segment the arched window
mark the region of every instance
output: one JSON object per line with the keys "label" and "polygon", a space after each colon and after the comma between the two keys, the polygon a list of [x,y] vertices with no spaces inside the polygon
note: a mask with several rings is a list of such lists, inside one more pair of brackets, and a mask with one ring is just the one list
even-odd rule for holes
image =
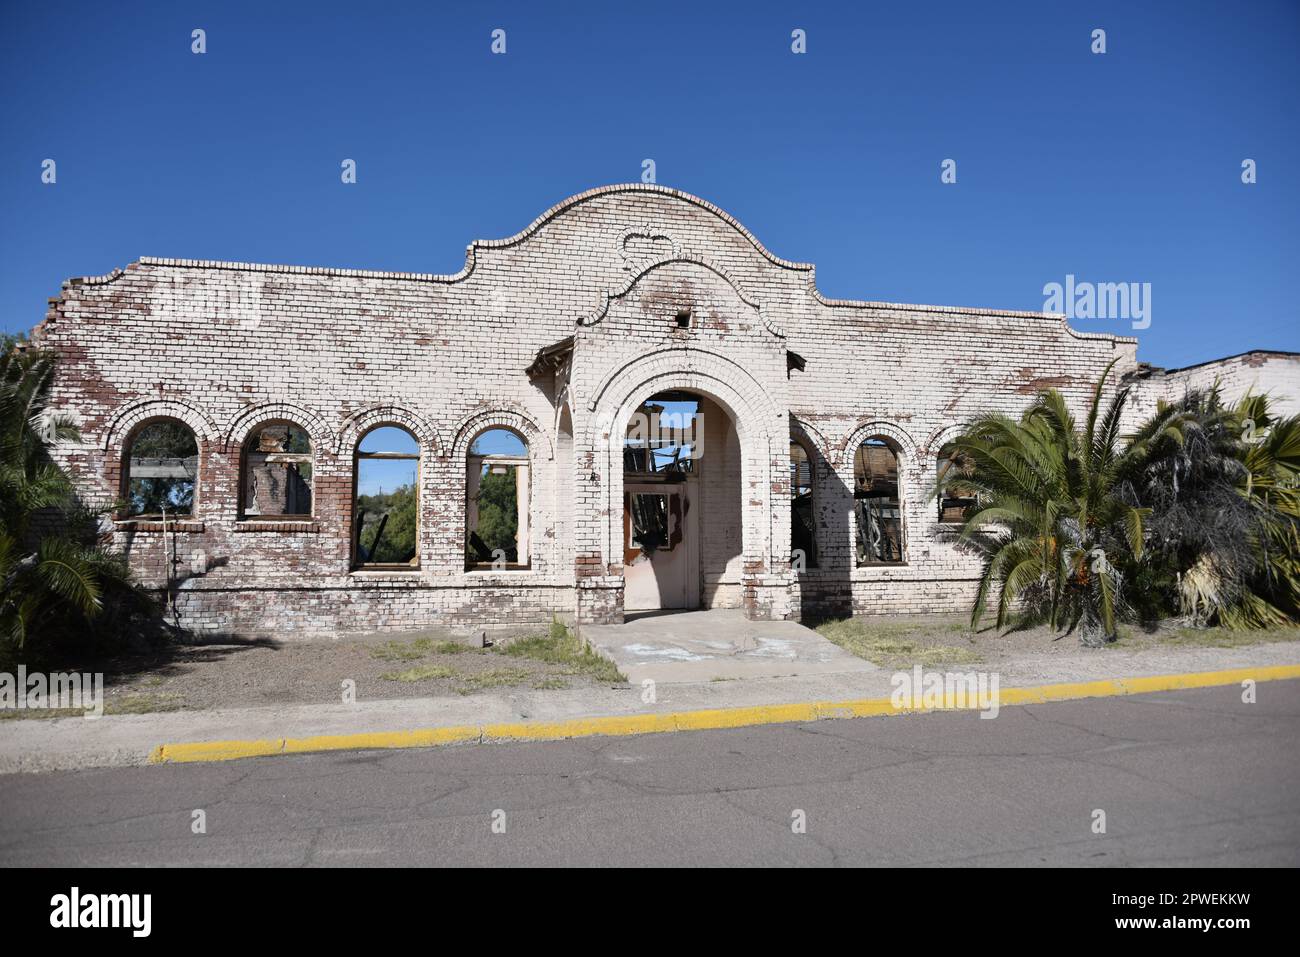
{"label": "arched window", "polygon": [[274,422],[261,425],[254,429],[244,444],[241,492],[241,515],[249,517],[299,517],[312,515],[312,449],[309,437],[299,426],[286,422]]}
{"label": "arched window", "polygon": [[520,569],[529,567],[529,526],[530,474],[527,442],[510,429],[492,428],[478,435],[470,446],[466,466],[466,569]]}
{"label": "arched window", "polygon": [[856,521],[855,555],[857,566],[900,563],[904,561],[904,531],[899,490],[899,470],[896,450],[885,439],[874,437],[864,441],[856,451],[854,462],[854,510]]}
{"label": "arched window", "polygon": [[816,540],[814,500],[813,462],[804,446],[792,438],[790,446],[791,543],[792,567],[799,569],[816,567]]}
{"label": "arched window", "polygon": [[156,517],[164,514],[189,516],[195,514],[198,465],[198,449],[194,432],[183,422],[173,419],[163,419],[148,423],[138,430],[128,442],[125,496],[126,503],[125,514],[129,516]]}
{"label": "arched window", "polygon": [[419,446],[414,436],[403,428],[385,425],[371,429],[359,442],[356,455],[356,492],[354,504],[354,552],[356,565],[365,568],[418,568],[419,488]]}
{"label": "arched window", "polygon": [[973,462],[969,456],[956,450],[949,444],[942,447],[936,459],[936,482],[945,484],[938,498],[938,522],[946,524],[963,524],[970,508],[977,502],[972,489],[964,488],[960,483],[960,478],[973,474]]}

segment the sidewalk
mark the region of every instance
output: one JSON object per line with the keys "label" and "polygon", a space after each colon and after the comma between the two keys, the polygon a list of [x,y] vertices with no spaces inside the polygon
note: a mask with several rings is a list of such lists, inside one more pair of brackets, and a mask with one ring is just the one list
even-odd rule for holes
{"label": "sidewalk", "polygon": [[[222,756],[233,757],[290,751],[429,745],[474,741],[569,737],[586,733],[603,734],[729,726],[880,712],[867,709],[827,710],[827,704],[889,698],[893,671],[883,669],[820,675],[655,685],[655,701],[646,704],[641,685],[545,691],[518,691],[462,696],[367,701],[352,705],[302,705],[82,718],[6,720],[0,723],[0,773],[146,764],[157,759],[184,760],[182,744],[231,741],[246,745]],[[1300,641],[1235,648],[1198,648],[1022,657],[997,666],[1003,697],[1011,689],[1070,683],[1300,665]],[[1010,695],[1012,704],[1042,699],[1028,694]],[[713,711],[713,718],[697,719],[686,713]],[[1113,694],[1156,689],[1136,685]],[[339,740],[331,737],[371,735],[369,739]],[[754,708],[768,708],[760,721]],[[964,666],[950,670],[970,671],[980,666]],[[1240,680],[1231,674],[1216,683]],[[719,716],[715,709],[739,709]]]}
{"label": "sidewalk", "polygon": [[658,683],[691,683],[740,679],[802,677],[874,671],[877,666],[842,649],[809,627],[794,621],[750,621],[740,609],[715,609],[669,613],[630,613],[623,625],[583,626],[582,637],[613,662],[632,684],[639,686],[646,677]]}

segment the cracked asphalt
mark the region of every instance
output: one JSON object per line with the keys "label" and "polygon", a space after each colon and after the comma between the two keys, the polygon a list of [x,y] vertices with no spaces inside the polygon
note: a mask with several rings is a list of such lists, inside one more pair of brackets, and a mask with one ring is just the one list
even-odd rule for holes
{"label": "cracked asphalt", "polygon": [[[0,865],[88,865],[427,865],[832,865],[1295,866],[1300,864],[1300,680],[1258,684],[1256,704],[1243,703],[1241,688],[1231,687],[1005,708],[995,720],[954,713],[557,742],[264,758],[225,763],[10,775],[0,778]],[[206,834],[191,833],[195,810],[206,815]],[[1097,810],[1105,811],[1105,834],[1092,833]],[[806,834],[791,827],[802,811]]]}

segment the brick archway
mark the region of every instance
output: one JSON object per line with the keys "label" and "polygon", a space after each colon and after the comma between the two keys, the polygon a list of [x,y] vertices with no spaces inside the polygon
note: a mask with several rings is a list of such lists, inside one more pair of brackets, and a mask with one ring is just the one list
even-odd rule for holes
{"label": "brick archway", "polygon": [[[577,540],[575,569],[578,581],[578,620],[622,620],[621,594],[623,545],[623,438],[632,415],[651,396],[671,389],[692,392],[714,401],[732,418],[739,441],[743,574],[746,616],[754,618],[785,617],[788,613],[789,555],[788,524],[789,497],[773,493],[788,471],[788,411],[778,407],[769,394],[746,370],[722,356],[706,352],[683,359],[682,350],[673,350],[677,355],[650,354],[627,365],[605,381],[594,396],[580,446],[588,451],[588,460],[576,470]],[[606,594],[595,614],[584,603],[584,587],[617,591],[616,601]]]}

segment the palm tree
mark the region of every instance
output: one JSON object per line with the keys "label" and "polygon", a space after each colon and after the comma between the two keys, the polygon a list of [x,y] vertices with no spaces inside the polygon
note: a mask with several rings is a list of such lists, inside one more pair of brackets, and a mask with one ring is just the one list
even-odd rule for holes
{"label": "palm tree", "polygon": [[1225,404],[1217,385],[1209,389],[1191,391],[1175,403],[1161,404],[1155,415],[1135,432],[1129,497],[1151,508],[1147,567],[1166,570],[1152,582],[1170,593],[1164,603],[1193,625],[1221,624],[1232,629],[1284,625],[1295,619],[1300,608],[1300,497],[1295,484],[1300,471],[1300,418],[1279,418],[1271,412],[1268,396],[1247,394],[1234,408]]}
{"label": "palm tree", "polygon": [[[1265,616],[1272,623],[1293,622],[1300,617],[1300,416],[1278,417],[1271,413],[1267,396],[1252,396],[1245,398],[1237,407],[1236,414],[1243,427],[1243,440],[1248,431],[1252,433],[1246,447],[1244,460],[1248,475],[1241,490],[1251,502],[1259,518],[1258,528],[1252,539],[1256,561],[1250,584],[1252,594],[1270,607]],[[1259,624],[1260,617],[1243,608],[1245,615],[1240,624]],[[1259,604],[1250,602],[1254,609],[1259,610]]]}
{"label": "palm tree", "polygon": [[50,396],[56,362],[51,354],[21,348],[19,341],[7,336],[0,344],[0,641],[20,649],[31,639],[69,631],[102,613],[105,586],[126,586],[127,575],[122,563],[94,546],[63,534],[45,535],[33,546],[32,520],[37,514],[72,510],[73,492],[68,476],[51,460],[50,451],[56,443],[77,439],[77,429],[68,418],[51,413]]}
{"label": "palm tree", "polygon": [[1120,438],[1119,425],[1129,393],[1121,388],[1103,414],[1100,403],[1113,362],[1095,386],[1085,425],[1080,432],[1059,392],[1043,392],[1019,420],[992,413],[975,418],[951,445],[950,464],[936,482],[936,496],[974,499],[960,536],[985,555],[984,567],[972,612],[972,626],[977,626],[995,589],[999,589],[997,626],[1004,627],[1018,602],[1030,617],[1042,616],[1054,627],[1080,625],[1082,642],[1094,645],[1114,636],[1116,615],[1129,608],[1129,596],[1141,605],[1137,612],[1148,619],[1177,615],[1192,624],[1252,628],[1289,624],[1300,618],[1300,417],[1280,418],[1272,412],[1269,397],[1248,394],[1235,406],[1225,405],[1218,387],[1190,391],[1177,402],[1165,403],[1131,435]]}
{"label": "palm tree", "polygon": [[996,625],[1005,628],[1019,600],[1029,614],[1044,617],[1053,628],[1079,626],[1081,643],[1094,646],[1115,638],[1117,614],[1123,603],[1123,564],[1113,556],[1142,556],[1146,508],[1124,499],[1119,482],[1132,465],[1120,445],[1120,424],[1129,391],[1122,388],[1102,413],[1102,402],[1113,361],[1095,385],[1084,428],[1080,430],[1062,395],[1056,390],[1044,391],[1018,420],[996,412],[975,417],[950,447],[964,467],[949,469],[937,479],[935,495],[974,499],[959,537],[984,555],[983,569],[971,615],[972,628],[979,624],[994,588],[998,589]]}

